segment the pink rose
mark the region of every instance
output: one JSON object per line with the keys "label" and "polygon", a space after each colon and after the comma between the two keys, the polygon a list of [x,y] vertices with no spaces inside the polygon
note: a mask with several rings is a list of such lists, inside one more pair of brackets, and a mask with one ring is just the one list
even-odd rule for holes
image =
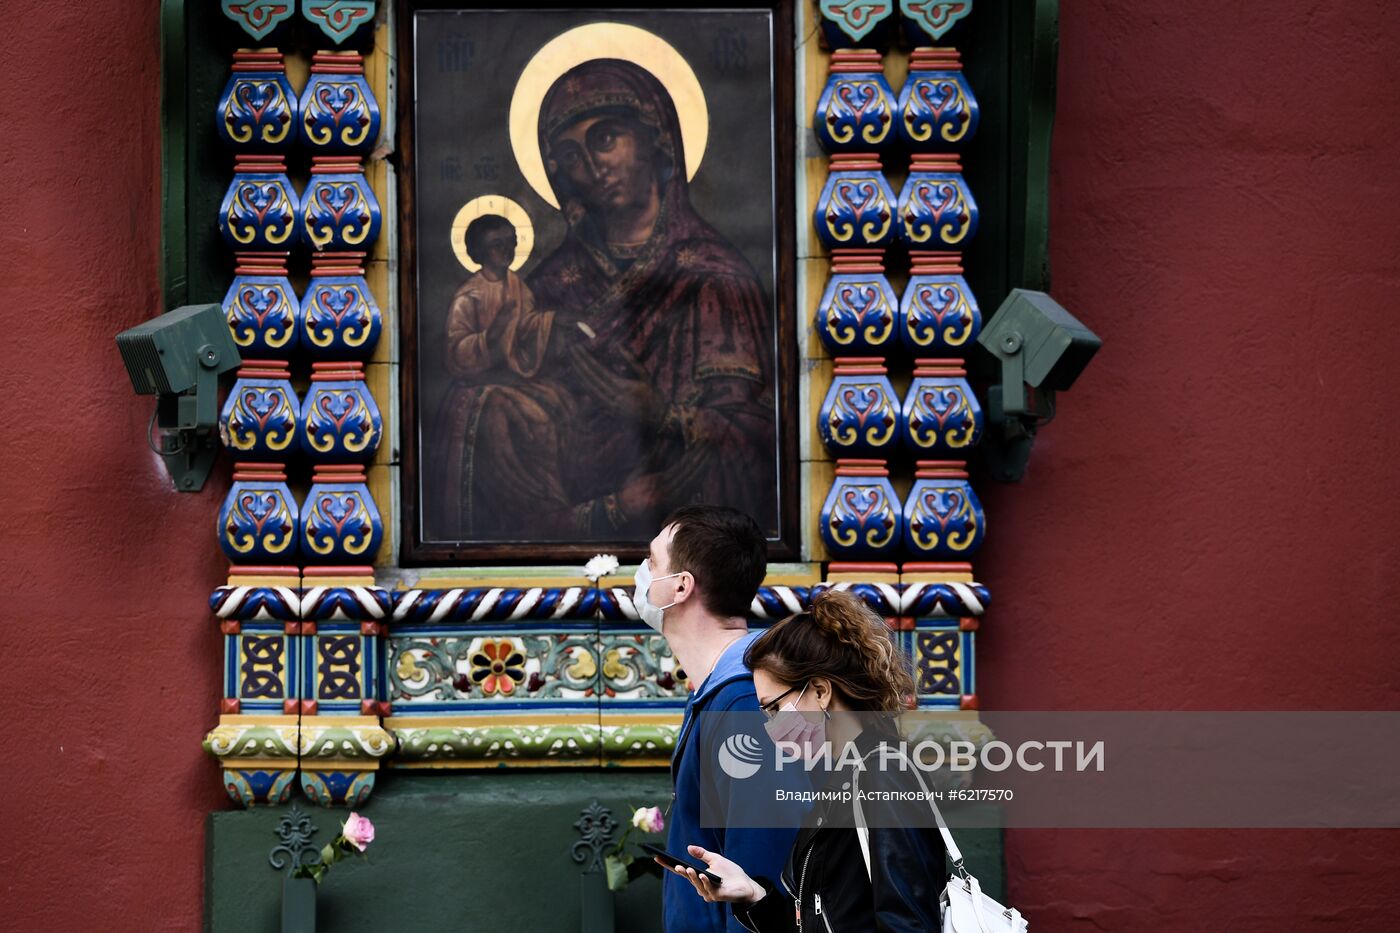
{"label": "pink rose", "polygon": [[362,852],[366,849],[367,845],[375,839],[375,828],[370,820],[359,815],[352,811],[343,825],[342,834],[346,840]]}
{"label": "pink rose", "polygon": [[632,822],[634,826],[647,832],[656,833],[662,832],[665,826],[663,816],[659,808],[655,807],[638,808],[633,815]]}

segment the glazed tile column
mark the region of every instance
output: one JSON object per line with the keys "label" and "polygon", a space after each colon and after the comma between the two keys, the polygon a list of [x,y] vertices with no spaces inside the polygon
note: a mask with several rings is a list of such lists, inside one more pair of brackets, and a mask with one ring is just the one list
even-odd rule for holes
{"label": "glazed tile column", "polygon": [[[296,301],[288,274],[288,256],[299,240],[298,195],[286,171],[286,158],[296,139],[298,101],[286,77],[284,56],[274,48],[234,52],[231,73],[217,106],[214,131],[234,153],[232,178],[216,218],[221,235],[234,257],[234,277],[222,305],[244,363],[219,415],[220,438],[235,462],[232,485],[217,515],[217,538],[231,565],[227,583],[210,598],[219,626],[225,661],[218,725],[207,735],[203,746],[222,762],[224,786],[232,799],[244,806],[285,802],[297,773],[300,643],[296,632],[300,583],[296,529],[300,512],[287,477],[298,452],[297,418],[300,402],[291,378],[291,361],[297,347]],[[239,22],[254,40],[285,31],[282,20],[270,14]]]}
{"label": "glazed tile column", "polygon": [[898,326],[901,343],[913,358],[913,374],[902,404],[906,447],[915,464],[914,480],[902,506],[904,562],[900,573],[906,609],[915,619],[911,646],[920,705],[976,710],[975,636],[987,599],[986,591],[975,583],[971,560],[986,534],[986,519],[965,468],[983,431],[983,412],[966,377],[966,361],[982,323],[977,301],[963,275],[962,253],[976,233],[979,217],[975,199],[962,174],[960,149],[977,132],[979,105],[963,74],[959,51],[939,44],[972,12],[972,2],[929,3],[904,0],[900,6],[904,36],[914,47],[897,105],[899,139],[909,158],[909,172],[896,205],[901,238],[909,253],[910,275],[901,299]]}
{"label": "glazed tile column", "polygon": [[[363,73],[363,57],[355,52],[318,51],[313,55],[309,79],[300,99],[300,145],[310,156],[310,174],[300,202],[303,241],[311,253],[309,282],[299,304],[298,326],[303,352],[312,372],[298,418],[301,445],[311,471],[311,483],[302,506],[297,535],[303,568],[300,772],[302,792],[322,805],[357,805],[371,794],[379,763],[395,744],[380,720],[391,711],[386,699],[385,640],[389,594],[375,583],[374,564],[384,539],[384,521],[367,475],[384,441],[384,423],[379,401],[366,379],[366,369],[382,334],[382,316],[362,266],[379,236],[382,223],[380,204],[366,176],[363,158],[379,139],[380,111]],[[316,39],[354,36],[356,27],[337,18],[338,5],[303,3],[303,14],[321,30]]]}
{"label": "glazed tile column", "polygon": [[[975,234],[979,215],[971,192],[962,176],[958,150],[976,132],[979,111],[956,50],[936,45],[971,12],[972,3],[907,0],[897,6],[880,0],[821,0],[816,6],[830,63],[811,128],[831,160],[813,218],[816,237],[830,252],[831,272],[816,311],[814,330],[832,361],[816,413],[815,433],[834,462],[833,476],[820,509],[819,525],[828,563],[823,583],[851,588],[884,614],[914,664],[919,705],[974,709],[973,636],[988,595],[973,579],[968,557],[981,541],[986,522],[967,481],[964,462],[982,434],[982,414],[966,376],[965,357],[982,323],[976,301],[962,275],[961,252]],[[898,25],[913,50],[909,55],[891,47]],[[895,93],[885,73],[905,76]]]}
{"label": "glazed tile column", "polygon": [[[217,108],[215,131],[235,153],[233,179],[219,211],[218,226],[235,259],[235,276],[224,302],[225,315],[246,362],[221,414],[221,436],[236,460],[234,482],[218,516],[219,542],[232,562],[228,582],[210,597],[225,645],[225,680],[219,725],[206,737],[205,748],[221,760],[229,794],[243,806],[284,802],[298,776],[305,794],[323,805],[359,803],[371,792],[378,763],[394,744],[379,719],[386,714],[384,636],[391,609],[387,591],[376,585],[373,569],[384,527],[366,475],[385,435],[378,401],[366,382],[365,364],[374,357],[383,328],[381,309],[365,276],[365,260],[380,231],[380,209],[361,160],[378,141],[381,116],[358,53],[323,51],[310,56],[311,73],[299,96],[287,79],[284,53],[266,44],[290,42],[299,30],[316,45],[373,42],[375,3],[302,0],[299,19],[294,4],[224,4],[223,11],[247,40],[265,46],[234,52],[232,75]],[[300,195],[291,178],[308,178]],[[307,282],[298,298],[292,282]]]}
{"label": "glazed tile column", "polygon": [[894,293],[885,275],[884,252],[898,238],[894,193],[883,172],[882,156],[896,143],[896,97],[884,75],[883,47],[888,33],[888,10],[824,4],[823,37],[833,51],[812,124],[817,140],[830,155],[829,172],[813,217],[818,239],[831,253],[831,275],[815,313],[815,330],[833,359],[830,380],[817,411],[817,434],[835,462],[834,476],[819,513],[821,539],[830,558],[823,582],[896,585],[903,515],[889,476],[890,459],[901,454],[903,430],[899,400],[888,374],[888,356],[899,348]]}

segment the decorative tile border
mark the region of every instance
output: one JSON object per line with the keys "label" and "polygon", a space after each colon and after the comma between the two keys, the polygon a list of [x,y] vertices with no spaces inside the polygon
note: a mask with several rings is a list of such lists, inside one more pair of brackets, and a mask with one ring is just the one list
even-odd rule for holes
{"label": "decorative tile border", "polygon": [[[463,622],[584,619],[639,620],[628,587],[466,587],[393,591],[378,586],[321,586],[303,589],[279,586],[229,586],[219,586],[210,596],[209,605],[219,618],[239,620],[383,620],[394,625]],[[991,598],[986,586],[971,582],[859,583],[840,582],[800,586],[762,586],[750,607],[754,618],[776,620],[810,607],[812,599],[827,587],[851,591],[861,596],[874,610],[885,616],[981,616]]]}

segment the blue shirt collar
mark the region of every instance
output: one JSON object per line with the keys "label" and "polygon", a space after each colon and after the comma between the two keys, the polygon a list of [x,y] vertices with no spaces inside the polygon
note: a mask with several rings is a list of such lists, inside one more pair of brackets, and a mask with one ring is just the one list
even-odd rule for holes
{"label": "blue shirt collar", "polygon": [[750,673],[744,662],[744,657],[749,645],[758,637],[760,633],[751,631],[738,639],[726,648],[716,662],[715,666],[698,689],[692,694],[691,702],[697,702],[715,691],[723,684],[741,676],[746,676]]}

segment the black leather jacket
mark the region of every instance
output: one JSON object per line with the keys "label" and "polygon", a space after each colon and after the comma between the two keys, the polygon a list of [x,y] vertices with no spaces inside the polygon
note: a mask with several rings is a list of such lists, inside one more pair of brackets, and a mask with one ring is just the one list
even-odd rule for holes
{"label": "black leather jacket", "polygon": [[[870,864],[869,874],[850,815],[852,804],[838,800],[819,800],[804,822],[781,877],[781,887],[767,878],[755,878],[768,894],[751,908],[734,907],[734,915],[744,927],[757,933],[940,933],[941,927],[939,899],[948,878],[946,851],[936,826],[928,826],[932,816],[918,824],[891,828],[868,800],[863,804],[869,826]],[[866,771],[860,778],[860,791],[918,788],[912,773]],[[854,743],[863,755],[876,748],[880,738],[864,731]],[[826,789],[850,789],[850,771],[834,774]]]}

